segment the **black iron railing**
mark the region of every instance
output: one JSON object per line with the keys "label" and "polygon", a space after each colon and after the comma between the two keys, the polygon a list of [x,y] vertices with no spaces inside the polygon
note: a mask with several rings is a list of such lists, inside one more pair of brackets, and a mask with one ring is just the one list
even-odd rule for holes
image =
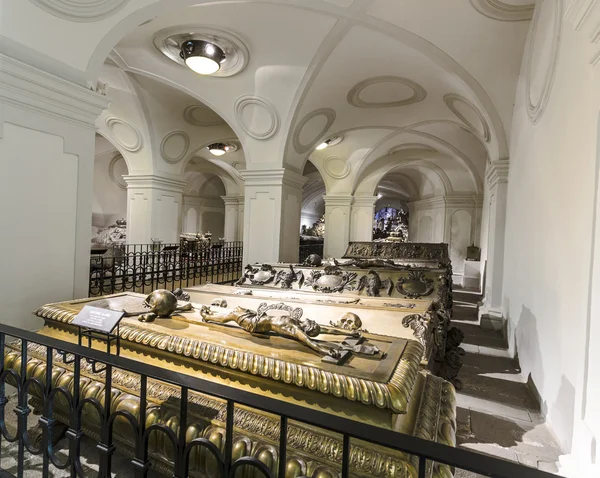
{"label": "black iron railing", "polygon": [[98,249],[92,251],[90,262],[89,296],[97,296],[129,291],[146,293],[159,288],[173,289],[193,286],[208,282],[219,283],[233,282],[242,274],[243,242],[221,242],[217,243],[154,244],[133,244],[112,246],[106,250]]}
{"label": "black iron railing", "polygon": [[[84,434],[83,422],[90,419],[94,408],[100,426],[95,438],[99,455],[99,478],[108,478],[113,470],[112,459],[116,451],[114,432],[117,422],[128,424],[135,455],[129,465],[133,476],[146,477],[154,461],[149,446],[152,434],[161,435],[153,441],[171,450],[172,477],[207,476],[190,471],[190,458],[204,453],[204,462],[210,459],[214,472],[208,476],[233,477],[240,468],[253,468],[252,477],[284,478],[286,473],[289,433],[288,424],[300,423],[339,434],[342,444],[338,452],[341,478],[348,478],[353,472],[350,461],[352,441],[359,440],[416,457],[414,474],[420,478],[430,477],[431,463],[443,464],[494,478],[549,478],[553,475],[500,459],[459,448],[455,448],[329,414],[158,367],[0,324],[0,356],[5,357],[0,374],[0,446],[4,440],[17,443],[16,476],[20,478],[24,473],[26,454],[42,455],[42,476],[48,477],[50,465],[69,471],[71,477],[85,476],[81,463],[81,441]],[[234,429],[234,418],[239,406],[260,410],[279,418],[278,446],[272,448],[278,459],[269,466],[255,457],[240,455]],[[205,438],[192,438],[188,431],[195,425],[188,420],[188,397],[197,392],[223,400],[226,406],[223,442],[216,444]],[[172,427],[157,422],[150,414],[154,413],[148,389],[155,380],[168,384],[178,390],[179,404],[169,418]],[[119,410],[112,379],[122,369],[135,374],[139,379],[129,387],[138,387],[139,406],[132,411]],[[66,434],[70,444],[67,460],[59,462],[54,444],[59,423],[55,416],[61,408],[65,411],[63,421],[68,427]],[[42,412],[39,422],[43,431],[40,443],[34,447],[29,436],[27,418],[31,411],[29,404],[35,397]],[[11,435],[6,427],[7,383],[16,387],[18,404],[14,410],[18,417],[17,431]],[[105,364],[101,386],[90,384],[89,379],[81,375],[82,366],[89,360]],[[45,363],[39,360],[37,367],[28,362],[28,351],[35,344],[45,350]],[[65,376],[57,351],[71,355],[71,371]],[[95,398],[82,398],[90,387],[96,387]],[[19,339],[15,346],[11,338]]]}
{"label": "black iron railing", "polygon": [[318,255],[323,259],[323,252],[324,246],[323,241],[319,243],[312,243],[300,244],[299,249],[299,263],[303,263],[309,255],[314,254]]}

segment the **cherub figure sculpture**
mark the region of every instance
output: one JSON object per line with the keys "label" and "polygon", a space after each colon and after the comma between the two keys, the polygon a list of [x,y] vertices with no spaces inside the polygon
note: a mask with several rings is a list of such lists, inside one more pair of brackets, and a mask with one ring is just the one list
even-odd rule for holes
{"label": "cherub figure sculpture", "polygon": [[376,355],[380,352],[378,348],[372,345],[347,346],[312,340],[319,335],[324,334],[342,335],[354,338],[360,338],[362,334],[358,331],[350,331],[335,327],[321,325],[310,319],[302,319],[288,315],[273,315],[259,314],[255,311],[243,308],[238,306],[234,309],[225,309],[203,306],[199,311],[205,321],[210,323],[225,324],[233,321],[247,332],[261,334],[272,334],[296,340],[320,354],[340,359],[342,351],[347,350],[368,355]]}

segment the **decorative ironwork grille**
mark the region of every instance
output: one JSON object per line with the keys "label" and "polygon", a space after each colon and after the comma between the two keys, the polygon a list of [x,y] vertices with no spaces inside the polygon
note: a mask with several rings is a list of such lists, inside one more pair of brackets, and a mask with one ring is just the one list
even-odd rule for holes
{"label": "decorative ironwork grille", "polygon": [[147,293],[159,288],[173,289],[193,286],[208,282],[217,283],[226,283],[235,281],[242,273],[243,242],[203,243],[190,243],[184,244],[138,244],[111,246],[102,254],[92,254],[90,262],[89,297],[128,291]]}
{"label": "decorative ironwork grille", "polygon": [[[42,476],[47,477],[51,466],[68,471],[71,477],[86,477],[82,468],[81,443],[85,431],[82,424],[94,409],[97,414],[99,430],[95,437],[99,454],[99,478],[109,478],[113,470],[113,458],[117,449],[115,435],[127,429],[134,444],[130,468],[135,477],[146,477],[153,466],[152,437],[171,450],[170,476],[181,478],[192,476],[234,477],[242,467],[256,477],[285,478],[288,464],[288,444],[292,425],[299,423],[338,434],[341,438],[337,454],[340,478],[364,475],[355,471],[356,461],[351,461],[351,454],[357,440],[412,455],[414,467],[407,476],[430,477],[434,462],[496,478],[550,478],[554,475],[461,448],[455,448],[300,406],[136,361],[0,324],[0,356],[4,357],[0,371],[0,441],[17,442],[16,477],[24,477],[26,454],[42,455]],[[239,406],[267,412],[278,424],[278,446],[274,447],[277,458],[270,466],[255,456],[235,456],[237,447],[233,422]],[[217,398],[225,403],[224,440],[217,444],[205,437],[195,437],[190,431],[195,424],[189,422],[190,396],[197,393]],[[157,379],[178,391],[178,404],[166,424],[155,419],[149,391]],[[113,382],[120,371],[128,371],[140,379],[129,385],[136,388],[138,405],[133,412],[119,409]],[[62,462],[56,454],[55,442],[59,411],[63,411],[61,422],[68,424],[66,435],[70,444],[68,455]],[[6,425],[7,403],[7,384],[16,387],[17,405],[14,411],[18,418],[17,431],[11,435]],[[82,372],[88,360],[105,364],[101,383],[90,384]],[[32,403],[34,408],[42,411],[39,421],[42,431],[40,442],[34,443],[27,428]],[[192,469],[192,461],[197,461],[200,454],[212,462],[215,473],[203,474]],[[31,347],[37,347],[43,359],[32,365],[30,354]],[[72,371],[65,372],[61,354],[70,354]],[[96,387],[93,399],[86,390],[91,386]],[[5,476],[7,472],[0,470],[0,476]]]}

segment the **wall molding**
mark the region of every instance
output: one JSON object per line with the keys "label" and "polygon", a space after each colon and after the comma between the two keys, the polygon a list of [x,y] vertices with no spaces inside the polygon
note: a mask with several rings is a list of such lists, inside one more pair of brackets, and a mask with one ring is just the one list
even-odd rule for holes
{"label": "wall molding", "polygon": [[[491,133],[489,125],[485,117],[477,107],[465,98],[457,94],[451,93],[444,96],[444,101],[453,114],[462,121],[469,131],[482,139],[487,143],[489,143],[491,139]],[[471,110],[477,117],[481,124],[481,128],[479,128],[475,125],[457,108],[457,104],[461,104],[461,103]]]}
{"label": "wall molding", "polygon": [[[309,113],[302,118],[293,132],[292,142],[295,150],[300,154],[306,153],[313,148],[334,123],[336,116],[335,110],[328,108],[320,108]],[[326,123],[320,131],[315,136],[312,140],[305,144],[300,141],[300,135],[305,126],[313,119],[321,116],[326,117]]]}
{"label": "wall molding", "polygon": [[[143,147],[143,140],[141,134],[133,124],[126,120],[114,116],[110,116],[106,118],[105,122],[112,137],[122,148],[130,152],[137,152]],[[122,125],[130,129],[134,137],[132,142],[121,137],[115,132],[115,126]]]}
{"label": "wall molding", "polygon": [[[274,106],[265,99],[258,96],[242,96],[236,100],[234,108],[236,118],[244,131],[253,138],[259,140],[268,140],[277,134],[280,126],[280,118]],[[265,131],[259,131],[253,128],[244,121],[243,110],[247,107],[252,105],[257,106],[265,111],[269,117],[271,123]]]}
{"label": "wall molding", "polygon": [[509,175],[509,160],[500,160],[489,163],[485,172],[485,177],[489,187],[492,188],[496,186],[501,183],[507,183]]}
{"label": "wall molding", "polygon": [[49,13],[55,16],[69,21],[82,22],[95,22],[107,18],[111,16],[123,8],[130,0],[88,0],[84,1],[54,0],[30,0],[30,2]]}
{"label": "wall molding", "polygon": [[244,170],[240,172],[246,187],[284,186],[289,186],[301,189],[306,181],[307,178],[300,174],[288,169],[280,168],[282,169],[254,170]]}
{"label": "wall molding", "polygon": [[[364,108],[384,108],[405,106],[423,101],[427,95],[426,90],[418,83],[407,78],[390,75],[378,76],[365,79],[353,86],[348,93],[347,98],[348,103],[355,107]],[[368,87],[380,83],[395,83],[407,87],[412,90],[412,95],[406,98],[398,100],[374,102],[366,101],[360,98],[360,94]]]}
{"label": "wall molding", "polygon": [[88,129],[97,130],[95,124],[102,111],[108,107],[110,99],[98,93],[5,55],[0,53],[0,103],[5,103],[74,124]]}
{"label": "wall molding", "polygon": [[[537,124],[542,117],[551,94],[559,55],[561,34],[563,15],[563,0],[538,0],[529,35],[527,58],[525,77],[526,88],[525,88],[527,111],[530,119],[533,124]],[[537,42],[544,42],[545,38],[537,38],[539,31],[539,19],[544,8],[552,8],[554,24],[550,27],[551,57],[544,73],[542,90],[538,101],[532,101],[532,79],[533,55],[535,48]]]}
{"label": "wall molding", "polygon": [[216,114],[212,109],[205,105],[201,104],[194,104],[186,107],[183,112],[183,117],[186,122],[191,125],[204,127],[221,125],[227,123],[221,118],[218,120],[212,120],[205,121],[201,119],[197,119],[194,115],[194,112],[198,110],[207,110]]}
{"label": "wall molding", "polygon": [[[161,156],[166,163],[175,164],[182,160],[186,155],[188,151],[190,143],[190,139],[188,135],[183,131],[177,130],[169,133],[164,136],[160,144],[160,150]],[[172,137],[181,137],[183,140],[184,146],[180,154],[174,157],[168,155],[166,151],[167,143]]]}
{"label": "wall molding", "polygon": [[124,185],[120,182],[115,174],[114,169],[116,164],[119,160],[123,160],[125,163],[124,157],[119,153],[112,158],[109,164],[108,171],[109,178],[120,188],[126,190],[127,188],[127,181]]}
{"label": "wall molding", "polygon": [[[495,20],[512,22],[519,21],[530,21],[534,13],[535,4],[534,3],[527,5],[514,5],[498,0],[470,0],[473,7],[480,13],[487,17]],[[563,0],[555,0],[559,2]]]}
{"label": "wall molding", "polygon": [[158,176],[150,174],[144,175],[127,175],[122,177],[126,181],[128,190],[143,189],[154,189],[177,193],[182,193],[187,184],[186,182],[170,178]]}

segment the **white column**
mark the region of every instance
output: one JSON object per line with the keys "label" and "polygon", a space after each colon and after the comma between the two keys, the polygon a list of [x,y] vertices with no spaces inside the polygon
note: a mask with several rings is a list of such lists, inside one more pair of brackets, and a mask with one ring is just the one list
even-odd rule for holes
{"label": "white column", "polygon": [[325,202],[325,222],[324,255],[325,258],[341,258],[347,248],[350,236],[350,224],[351,210],[353,198],[349,195],[327,195],[323,197]]}
{"label": "white column", "polygon": [[182,181],[151,175],[129,175],[123,177],[127,183],[128,206],[127,211],[127,222],[128,226],[127,241],[131,244],[149,244],[153,240],[159,240],[165,243],[178,243],[181,230],[182,193],[186,183]]}
{"label": "white column", "polygon": [[225,216],[224,235],[225,241],[229,242],[236,241],[238,236],[239,212],[239,202],[237,196],[222,196],[222,199],[225,205]]}
{"label": "white column", "polygon": [[87,296],[89,283],[94,151],[95,147],[95,121],[109,103],[109,99],[90,90],[0,54],[0,205],[0,219],[2,226],[0,237],[0,253],[3,273],[0,280],[1,321],[32,330],[42,323],[30,313],[42,304]]}
{"label": "white column", "polygon": [[351,216],[350,241],[372,241],[373,235],[373,225],[375,210],[375,204],[378,200],[377,196],[369,196],[365,197],[355,197],[351,207]]}
{"label": "white column", "polygon": [[498,318],[502,317],[503,268],[504,256],[506,213],[509,164],[509,160],[500,160],[489,164],[486,170],[486,186],[490,190],[487,196],[489,203],[483,206],[489,208],[488,215],[487,248],[487,264],[485,270],[485,292],[483,305],[480,309],[480,314]]}
{"label": "white column", "polygon": [[299,235],[298,231],[302,198],[302,186],[306,179],[302,175],[286,169],[272,169],[270,170],[248,170],[241,172],[245,182],[244,220],[244,262],[248,263],[259,262],[297,262],[299,250]]}

